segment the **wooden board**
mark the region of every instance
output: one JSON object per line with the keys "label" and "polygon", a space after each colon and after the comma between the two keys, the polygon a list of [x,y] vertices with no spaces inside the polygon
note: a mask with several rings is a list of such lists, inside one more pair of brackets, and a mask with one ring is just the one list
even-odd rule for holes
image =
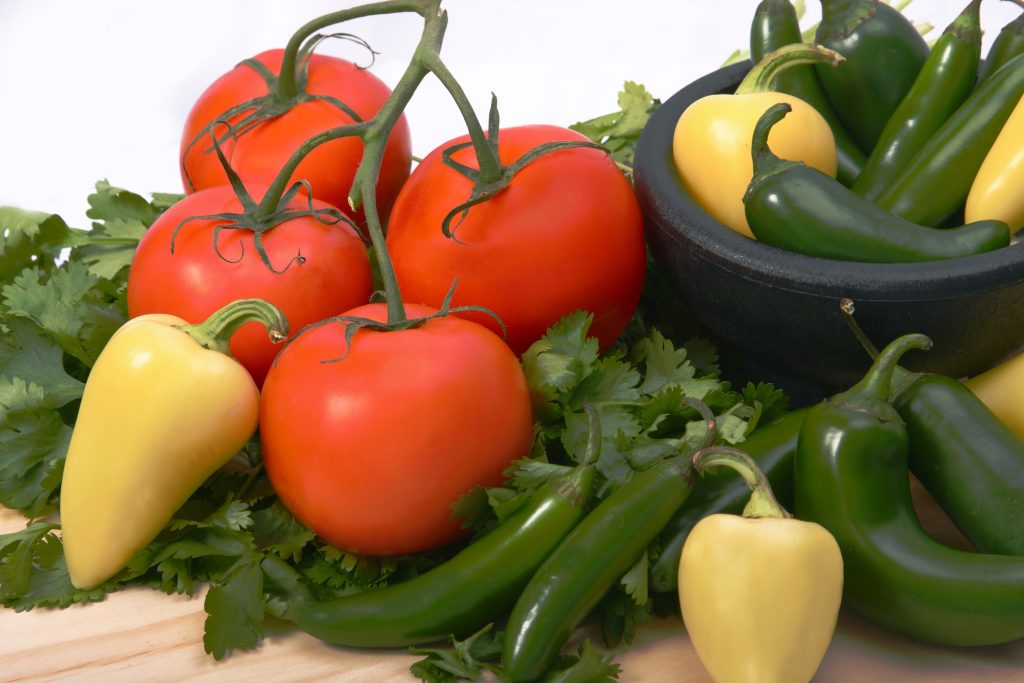
{"label": "wooden board", "polygon": [[[407,669],[417,658],[399,650],[367,651],[332,647],[282,624],[271,629],[261,646],[252,651],[234,653],[218,663],[204,652],[202,640],[204,618],[203,597],[170,596],[149,589],[131,589],[110,595],[104,602],[73,606],[63,610],[41,609],[20,613],[0,608],[0,681],[101,681],[105,683],[176,681],[273,681],[277,683],[320,680],[368,683],[416,680]],[[917,643],[878,628],[844,611],[835,637],[815,681],[830,683],[935,683],[1006,683],[1024,681],[1024,640],[996,647],[972,648],[947,648]],[[711,681],[695,656],[679,619],[662,619],[641,626],[634,644],[617,650],[616,659],[622,667],[621,681],[699,683]],[[925,500],[926,525],[952,544],[960,542],[929,501]],[[0,534],[24,527],[24,518],[0,507]]]}

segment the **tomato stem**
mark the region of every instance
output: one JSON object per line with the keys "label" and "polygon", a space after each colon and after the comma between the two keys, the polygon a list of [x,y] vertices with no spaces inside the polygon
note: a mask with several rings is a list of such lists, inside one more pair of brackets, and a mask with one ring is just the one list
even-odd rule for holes
{"label": "tomato stem", "polygon": [[440,58],[436,51],[424,53],[422,57],[426,65],[435,75],[452,96],[464,119],[473,145],[480,173],[479,183],[486,184],[496,182],[501,178],[503,170],[500,160],[488,142],[488,139],[476,114],[463,89]]}
{"label": "tomato stem", "polygon": [[277,97],[282,101],[289,102],[299,94],[299,83],[297,67],[297,60],[303,43],[312,35],[318,31],[329,26],[365,16],[410,12],[415,12],[425,16],[429,9],[438,3],[431,0],[390,0],[382,2],[372,3],[330,13],[311,20],[297,30],[289,40],[284,51],[276,92]]}

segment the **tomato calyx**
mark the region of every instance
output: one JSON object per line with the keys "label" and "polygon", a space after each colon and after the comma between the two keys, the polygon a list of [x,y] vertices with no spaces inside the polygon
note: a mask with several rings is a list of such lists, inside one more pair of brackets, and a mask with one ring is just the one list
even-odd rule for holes
{"label": "tomato calyx", "polygon": [[[320,43],[329,38],[337,38],[351,41],[365,48],[371,54],[371,64],[364,68],[369,68],[378,53],[363,39],[351,33],[333,33],[329,34],[315,34],[296,48],[296,53],[292,60],[284,59],[279,75],[255,58],[246,59],[238,64],[253,70],[265,82],[267,94],[240,103],[225,110],[215,119],[199,130],[186,147],[182,155],[182,175],[190,190],[194,191],[195,187],[184,160],[195,145],[208,135],[213,137],[214,143],[202,152],[208,153],[215,151],[215,144],[225,144],[231,139],[236,140],[266,122],[281,116],[300,104],[313,101],[322,101],[335,107],[355,122],[362,122],[362,118],[354,109],[337,97],[306,92],[309,63],[314,51]],[[238,118],[220,137],[213,135],[215,127],[220,123]]]}
{"label": "tomato calyx", "polygon": [[418,328],[433,320],[443,318],[455,313],[470,312],[479,312],[493,317],[501,329],[503,338],[506,334],[506,328],[498,315],[486,307],[471,305],[452,307],[451,304],[457,284],[457,278],[449,290],[438,310],[432,313],[414,318],[404,317],[400,320],[381,321],[360,316],[338,315],[308,325],[300,330],[285,343],[285,348],[306,332],[324,325],[338,323],[345,325],[345,352],[339,357],[321,360],[321,363],[331,363],[343,361],[351,351],[353,338],[357,331],[366,329],[378,332],[398,332]]}
{"label": "tomato calyx", "polygon": [[[219,119],[211,124],[212,145],[223,167],[233,191],[242,207],[242,212],[227,212],[187,217],[175,227],[170,240],[170,250],[173,255],[178,234],[187,223],[197,220],[218,221],[213,231],[214,250],[218,257],[229,263],[236,263],[244,259],[244,245],[237,257],[231,258],[220,252],[219,237],[222,230],[250,230],[253,234],[253,244],[262,263],[273,273],[279,275],[284,273],[294,264],[302,264],[306,260],[299,250],[281,270],[274,267],[264,246],[262,237],[265,232],[292,219],[308,215],[329,226],[343,221],[360,234],[353,220],[336,208],[316,208],[309,181],[298,180],[282,193],[269,191],[265,194],[262,202],[256,202],[248,191],[224,154],[215,132],[216,124],[233,127],[225,121]],[[289,206],[301,190],[305,190],[308,208],[299,210]]]}
{"label": "tomato calyx", "polygon": [[[441,229],[445,237],[459,242],[454,232],[472,207],[492,199],[507,188],[517,173],[541,156],[560,150],[583,147],[608,152],[602,145],[587,141],[555,141],[541,144],[529,150],[509,165],[501,165],[498,148],[500,128],[496,97],[492,96],[486,142],[487,154],[482,154],[479,140],[473,140],[453,145],[442,151],[442,162],[474,183],[469,199],[452,208],[443,219]],[[454,153],[472,146],[477,150],[478,169],[454,160]],[[493,160],[497,165],[483,163],[485,159]]]}

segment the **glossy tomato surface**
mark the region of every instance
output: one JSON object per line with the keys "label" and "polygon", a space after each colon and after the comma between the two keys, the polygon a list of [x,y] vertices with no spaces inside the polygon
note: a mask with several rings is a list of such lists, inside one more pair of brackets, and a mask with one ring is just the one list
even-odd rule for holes
{"label": "glossy tomato surface", "polygon": [[[388,230],[387,243],[405,300],[439,307],[455,278],[459,280],[452,305],[479,305],[491,309],[506,324],[509,346],[520,354],[563,316],[581,308],[595,314],[591,331],[606,348],[620,335],[635,310],[645,276],[646,258],[642,216],[630,183],[605,152],[590,148],[574,148],[550,152],[530,163],[513,178],[509,187],[493,198],[471,208],[462,221],[453,222],[456,240],[445,237],[441,229],[444,216],[470,196],[472,182],[442,162],[442,150],[464,138],[442,145],[419,164],[398,196]],[[510,164],[537,145],[558,140],[586,140],[574,131],[552,126],[529,126],[501,129],[498,139],[502,164]],[[455,152],[455,161],[476,168],[476,159],[471,147]],[[468,312],[467,316],[499,332],[498,324],[487,315]]]}
{"label": "glossy tomato surface", "polygon": [[[367,249],[354,230],[343,222],[328,224],[312,216],[295,217],[263,233],[262,242],[275,273],[262,262],[254,244],[254,233],[249,230],[222,229],[215,240],[215,229],[227,221],[192,217],[241,211],[241,204],[229,186],[218,186],[185,197],[159,217],[141,239],[129,271],[127,297],[129,317],[152,313],[168,313],[197,324],[234,299],[256,297],[265,299],[282,309],[293,333],[303,326],[368,302],[372,290],[372,279]],[[260,385],[281,346],[270,343],[265,327],[252,321],[239,328],[231,338],[230,350]],[[297,210],[309,208],[307,199],[295,198],[289,206]],[[259,199],[266,188],[250,186],[250,191]],[[313,202],[317,209],[333,208],[323,202]]]}
{"label": "glossy tomato surface", "polygon": [[[528,455],[532,437],[531,407],[526,382],[518,360],[497,335],[474,323],[448,315],[407,331],[382,332],[363,329],[355,332],[350,349],[345,342],[346,323],[334,322],[310,328],[297,336],[282,353],[266,379],[261,400],[260,433],[265,468],[279,497],[297,518],[329,543],[353,552],[374,555],[394,555],[424,551],[451,542],[464,534],[451,516],[451,503],[477,485],[500,485],[504,469],[514,460]],[[385,320],[386,306],[371,303],[346,315]],[[434,310],[408,305],[409,317],[420,317]]]}
{"label": "glossy tomato surface", "polygon": [[[353,122],[352,118],[338,107],[326,101],[310,101],[299,104],[278,117],[264,122],[235,139],[221,145],[234,169],[246,183],[270,184],[293,152],[312,136],[323,131]],[[233,107],[268,94],[266,82],[252,67],[241,64],[219,78],[203,92],[188,115],[181,142],[182,177],[186,193],[227,183],[221,163],[212,149],[208,133],[202,134],[203,129]],[[314,54],[309,62],[306,92],[340,99],[363,120],[372,119],[390,94],[390,89],[369,71],[339,58]],[[313,189],[313,196],[349,212],[348,194],[363,151],[362,141],[357,138],[345,138],[323,143],[301,162],[291,180],[308,179]],[[386,146],[377,190],[378,212],[385,218],[397,193],[408,176],[411,162],[411,145],[408,125],[404,115],[397,122]],[[280,72],[283,50],[276,49],[261,53],[254,58],[276,74]],[[227,119],[236,125],[245,114]],[[361,212],[349,213],[358,221],[363,221]]]}

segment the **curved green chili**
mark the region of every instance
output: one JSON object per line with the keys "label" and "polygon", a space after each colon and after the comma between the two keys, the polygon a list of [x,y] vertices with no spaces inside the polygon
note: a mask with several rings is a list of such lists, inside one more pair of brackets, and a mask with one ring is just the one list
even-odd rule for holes
{"label": "curved green chili", "polygon": [[1004,26],[992,42],[978,73],[978,83],[983,82],[989,78],[1002,66],[1013,58],[1024,53],[1024,13]]}
{"label": "curved green chili", "polygon": [[395,647],[443,640],[450,635],[463,636],[475,632],[511,607],[521,591],[547,556],[583,517],[595,475],[594,470],[601,439],[596,413],[587,408],[591,426],[586,457],[581,465],[567,474],[543,484],[522,507],[491,531],[442,564],[410,580],[384,588],[304,605],[295,620],[300,629],[327,642],[354,647]]}
{"label": "curved green chili", "polygon": [[[909,468],[977,551],[995,554],[1024,555],[1024,517],[1021,513],[1021,498],[1024,491],[1024,441],[1011,430],[963,383],[943,375],[912,372],[896,366],[893,377],[892,402],[906,426],[909,442]],[[870,355],[877,358],[877,350],[853,318],[854,302],[845,299],[840,306],[852,331]]]}
{"label": "curved green chili", "polygon": [[749,226],[757,240],[792,251],[832,259],[872,262],[918,262],[972,255],[1007,246],[1010,241],[1009,226],[1002,221],[984,220],[947,230],[937,230],[896,217],[818,171],[800,163],[780,159],[767,148],[768,130],[790,110],[788,104],[780,103],[769,108],[755,127],[752,143],[754,175],[743,200]]}
{"label": "curved green chili", "polygon": [[853,192],[874,201],[895,181],[917,152],[967,98],[974,88],[981,54],[980,0],[972,1],[946,29],[937,41],[909,91],[886,124],[860,175],[852,186]]}
{"label": "curved green chili", "polygon": [[947,121],[941,126],[904,169],[900,177],[877,200],[878,205],[910,221],[924,225],[939,225],[963,207],[973,181],[985,157],[1006,121],[1024,93],[1024,55],[1018,55],[977,88]]}
{"label": "curved green chili", "polygon": [[515,604],[506,626],[503,648],[504,676],[510,682],[538,680],[545,674],[575,629],[596,606],[608,591],[634,564],[686,498],[690,490],[690,460],[688,456],[677,456],[639,472],[599,504],[563,541],[540,567]]}
{"label": "curved green chili", "polygon": [[961,382],[945,376],[924,374],[906,378],[907,383],[896,396],[894,404],[906,424],[909,437],[909,468],[977,551],[987,553],[1024,556],[1024,442],[1001,421]]}
{"label": "curved green chili", "polygon": [[[776,76],[774,90],[795,96],[812,105],[828,123],[835,139],[837,158],[837,178],[848,187],[858,177],[865,162],[865,156],[845,127],[822,88],[811,64],[792,67]],[[751,59],[756,65],[768,54],[785,45],[803,43],[802,36],[796,11],[790,0],[762,0],[755,10],[750,33],[750,49]]]}
{"label": "curved green chili", "polygon": [[830,101],[848,130],[864,152],[870,153],[889,119],[909,90],[929,53],[928,45],[909,20],[896,9],[877,0],[822,0],[822,17],[814,41],[838,52],[845,57],[845,61],[834,68],[815,68]]}
{"label": "curved green chili", "polygon": [[982,645],[1006,642],[1024,637],[1024,558],[975,553],[952,549],[931,538],[919,524],[910,495],[907,464],[908,435],[901,418],[889,402],[894,365],[908,348],[925,348],[926,336],[907,334],[885,348],[863,381],[849,390],[809,410],[800,433],[795,466],[795,511],[798,518],[818,522],[835,536],[844,559],[844,604],[885,626],[913,638],[946,645]]}

